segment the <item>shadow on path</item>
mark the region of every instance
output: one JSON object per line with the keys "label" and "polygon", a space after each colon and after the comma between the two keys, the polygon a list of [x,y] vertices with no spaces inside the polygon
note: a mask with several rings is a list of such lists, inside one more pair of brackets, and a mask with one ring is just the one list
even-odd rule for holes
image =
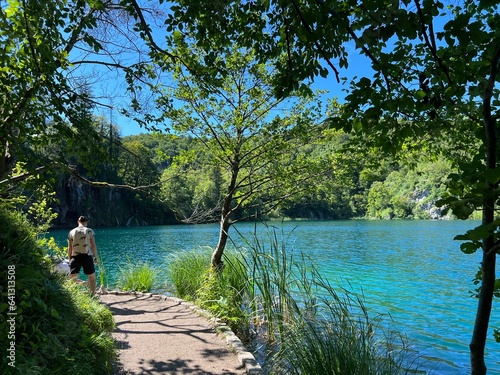
{"label": "shadow on path", "polygon": [[148,295],[116,294],[102,294],[99,299],[110,308],[116,323],[116,327],[113,336],[117,343],[119,350],[119,363],[115,374],[120,375],[143,374],[167,374],[178,375],[182,374],[207,375],[240,375],[248,373],[236,354],[229,347],[225,339],[215,331],[208,320],[202,317],[178,300]]}

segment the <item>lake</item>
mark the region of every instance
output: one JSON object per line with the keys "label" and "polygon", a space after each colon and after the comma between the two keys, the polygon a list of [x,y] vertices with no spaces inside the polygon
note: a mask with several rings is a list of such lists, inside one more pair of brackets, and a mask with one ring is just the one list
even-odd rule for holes
{"label": "lake", "polygon": [[[478,300],[469,296],[476,287],[472,281],[481,260],[481,252],[471,255],[463,254],[459,248],[460,243],[452,238],[478,225],[476,221],[311,221],[275,222],[266,224],[277,229],[277,233],[283,236],[287,251],[302,251],[311,257],[323,275],[334,284],[351,285],[350,289],[356,292],[362,291],[371,316],[379,314],[390,314],[398,330],[406,334],[413,347],[425,361],[425,368],[437,374],[470,374],[468,346],[472,332]],[[129,261],[148,261],[152,264],[164,266],[166,256],[172,252],[189,250],[207,246],[215,247],[219,229],[217,224],[189,226],[162,226],[115,228],[94,228],[99,254],[108,270],[111,285],[116,281],[119,269]],[[486,352],[486,362],[489,374],[500,374],[500,344],[494,342],[492,328],[500,328],[499,304],[494,304]],[[255,228],[260,238],[267,238],[269,231],[264,224],[239,223],[235,227],[245,237],[252,239]],[[51,231],[59,246],[66,246],[67,231]],[[232,227],[230,235],[237,247],[245,243]]]}

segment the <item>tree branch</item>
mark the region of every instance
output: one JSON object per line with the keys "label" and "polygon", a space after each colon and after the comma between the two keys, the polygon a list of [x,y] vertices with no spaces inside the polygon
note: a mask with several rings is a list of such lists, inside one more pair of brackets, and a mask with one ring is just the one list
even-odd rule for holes
{"label": "tree branch", "polygon": [[182,62],[183,61],[179,57],[172,54],[166,50],[162,48],[156,43],[146,20],[144,16],[141,8],[138,4],[136,0],[130,0],[135,13],[139,19],[142,31],[146,34],[147,39],[153,48],[158,51],[167,56],[174,61],[178,60]]}
{"label": "tree branch", "polygon": [[42,166],[35,168],[35,170],[28,172],[23,173],[18,175],[7,178],[1,181],[0,182],[0,186],[7,184],[18,183],[27,180],[27,179],[35,174],[40,173],[44,171],[49,167],[57,163],[53,163],[50,165],[46,166]]}
{"label": "tree branch", "polygon": [[442,59],[437,55],[437,49],[433,33],[433,29],[432,22],[429,26],[429,30],[430,34],[432,40],[429,40],[429,36],[427,35],[427,31],[424,14],[421,8],[419,0],[415,0],[415,3],[420,20],[422,29],[421,31],[425,41],[426,46],[428,47],[432,55],[445,74],[450,85],[452,82],[448,69],[444,64]]}
{"label": "tree branch", "polygon": [[[328,57],[326,53],[317,40],[313,43],[323,57],[326,62],[331,68],[334,72],[337,80],[337,83],[340,83],[340,79],[339,72]],[[303,25],[308,33],[313,34],[312,30],[310,26],[305,19],[295,0],[292,0],[292,4]]]}

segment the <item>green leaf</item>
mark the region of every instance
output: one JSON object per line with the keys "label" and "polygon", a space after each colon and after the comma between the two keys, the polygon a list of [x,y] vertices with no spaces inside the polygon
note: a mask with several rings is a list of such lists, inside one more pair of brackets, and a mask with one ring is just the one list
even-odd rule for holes
{"label": "green leaf", "polygon": [[496,279],[495,281],[494,288],[495,293],[495,297],[500,297],[500,279]]}
{"label": "green leaf", "polygon": [[480,0],[479,3],[480,7],[483,8],[487,8],[495,6],[497,6],[499,2],[497,1],[499,0]]}
{"label": "green leaf", "polygon": [[495,184],[500,181],[500,168],[496,168],[494,169],[488,169],[484,172],[484,176],[489,183],[494,184]]}
{"label": "green leaf", "polygon": [[458,235],[454,238],[457,240],[461,240],[480,241],[488,237],[492,234],[492,232],[489,225],[481,225],[469,231],[468,231],[463,235]]}
{"label": "green leaf", "polygon": [[422,90],[418,90],[416,93],[416,98],[420,100],[424,99],[428,94],[424,91]]}
{"label": "green leaf", "polygon": [[362,122],[360,118],[354,118],[352,124],[354,131],[358,132],[362,130]]}
{"label": "green leaf", "polygon": [[371,107],[367,109],[364,114],[365,118],[369,119],[373,119],[377,120],[379,119],[381,115],[381,111],[380,108],[375,107]]}
{"label": "green leaf", "polygon": [[334,116],[332,116],[326,119],[326,123],[327,123],[329,128],[332,129],[340,130],[343,129],[344,122],[340,117]]}
{"label": "green leaf", "polygon": [[465,242],[467,243],[462,243],[460,246],[461,251],[465,253],[466,254],[470,254],[474,253],[480,248],[480,244],[469,242]]}

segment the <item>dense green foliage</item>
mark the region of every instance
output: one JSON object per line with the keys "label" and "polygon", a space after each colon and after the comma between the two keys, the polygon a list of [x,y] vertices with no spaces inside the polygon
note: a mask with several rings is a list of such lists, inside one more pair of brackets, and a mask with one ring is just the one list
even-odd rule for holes
{"label": "dense green foliage", "polygon": [[[52,207],[59,213],[55,225],[73,226],[80,213],[90,213],[95,226],[135,225],[171,223],[175,220],[189,222],[209,222],[218,220],[216,212],[227,189],[231,172],[209,158],[204,141],[196,138],[154,133],[122,137],[115,135],[113,156],[95,168],[88,170],[76,155],[72,160],[80,176],[88,179],[88,184],[69,173],[62,174],[45,188],[34,194],[27,190],[30,200],[18,207],[36,207],[42,203]],[[265,189],[233,213],[233,220],[244,218],[279,219],[337,219],[370,218],[416,219],[441,218],[441,210],[434,205],[445,194],[448,175],[453,171],[451,164],[421,152],[417,162],[387,156],[382,160],[378,157],[376,149],[365,149],[360,145],[353,147],[350,136],[342,132],[329,132],[327,136],[318,139],[313,143],[296,147],[291,157],[304,165],[321,165],[313,176],[300,175],[300,169],[295,169],[295,180],[310,178],[310,182],[298,185],[295,193],[291,195],[289,185],[275,183],[272,189]],[[44,191],[55,190],[52,203],[44,202]],[[101,148],[109,148],[109,142],[102,137]],[[274,159],[275,167],[284,166]],[[274,207],[268,202],[277,202]],[[43,218],[32,217],[42,222]],[[98,183],[92,181],[108,181]]]}
{"label": "dense green foliage", "polygon": [[[7,211],[4,206],[0,210],[0,250],[2,254],[0,268],[2,275],[0,313],[0,327],[3,333],[0,340],[3,348],[13,348],[10,359],[3,353],[1,374],[62,374],[82,372],[99,375],[111,373],[112,363],[116,355],[114,342],[111,336],[114,324],[110,311],[77,285],[53,274],[50,269],[50,264],[37,243],[34,231],[21,215]],[[15,319],[15,327],[9,323],[9,319]],[[7,335],[9,331],[13,336]]]}
{"label": "dense green foliage", "polygon": [[[43,149],[63,144],[75,154],[92,150],[96,158],[100,159],[99,149],[93,149],[96,134],[91,125],[90,106],[88,90],[80,85],[74,85],[67,73],[69,55],[75,48],[75,44],[93,45],[94,39],[89,35],[89,31],[96,26],[93,16],[98,12],[95,6],[88,8],[84,1],[2,1],[0,12],[0,38],[4,47],[0,55],[0,101],[0,192],[5,192],[10,186],[10,181],[17,182],[42,171],[55,170],[64,160],[64,155],[58,154],[56,158],[37,157],[30,151]],[[12,173],[18,162],[24,163],[22,172]]]}
{"label": "dense green foliage", "polygon": [[[95,168],[87,169],[79,157],[71,158],[79,177],[86,178],[86,182],[69,173],[63,173],[34,192],[23,187],[22,193],[25,198],[17,207],[40,213],[48,210],[35,210],[40,204],[53,208],[58,215],[53,224],[59,226],[73,226],[81,213],[91,215],[93,226],[165,224],[177,221],[192,222],[211,222],[219,220],[217,213],[227,189],[231,172],[210,159],[203,141],[195,138],[154,133],[123,137],[116,135],[114,156]],[[298,166],[294,171],[296,193],[290,194],[290,182],[276,183],[270,188],[255,193],[251,200],[234,211],[232,220],[247,218],[274,219],[337,219],[370,218],[416,219],[441,218],[441,209],[436,208],[436,202],[444,196],[448,176],[453,170],[449,163],[422,152],[417,163],[390,157],[378,158],[376,150],[364,149],[361,145],[354,148],[349,146],[350,137],[342,132],[333,132],[309,145],[297,146],[291,157],[299,163],[317,168],[313,175],[301,174]],[[49,218],[31,216],[35,221],[48,222]],[[281,162],[273,159],[274,168],[284,167]],[[54,190],[55,194],[48,201],[46,192]],[[108,140],[99,143],[103,149],[109,147]]]}
{"label": "dense green foliage", "polygon": [[[92,126],[98,136],[93,142],[93,148],[74,153],[72,148],[64,144],[56,145],[39,150],[34,148],[29,151],[34,159],[56,158],[59,153],[64,155],[71,168],[40,173],[38,180],[31,177],[19,184],[5,196],[17,196],[16,208],[29,212],[31,206],[35,208],[43,202],[57,214],[52,224],[56,226],[68,227],[75,225],[78,217],[83,214],[91,216],[92,226],[155,225],[175,223],[176,219],[167,206],[162,203],[158,197],[160,190],[159,182],[162,167],[167,157],[162,155],[159,147],[172,145],[168,142],[162,142],[161,146],[151,149],[133,138],[123,139],[118,133],[118,129],[101,118],[95,118]],[[149,146],[155,138],[162,136],[148,136]],[[99,150],[97,155],[107,155],[100,160],[93,152]],[[112,141],[107,137],[113,131]],[[50,191],[55,192],[48,197]]]}
{"label": "dense green foliage", "polygon": [[389,218],[404,218],[425,219],[436,218],[440,217],[440,210],[435,207],[436,201],[442,198],[446,190],[446,183],[451,170],[449,163],[441,161],[431,163],[429,162],[419,164],[414,170],[406,167],[391,171],[383,181],[377,181],[372,184],[368,193],[367,216],[369,217],[385,219]]}

